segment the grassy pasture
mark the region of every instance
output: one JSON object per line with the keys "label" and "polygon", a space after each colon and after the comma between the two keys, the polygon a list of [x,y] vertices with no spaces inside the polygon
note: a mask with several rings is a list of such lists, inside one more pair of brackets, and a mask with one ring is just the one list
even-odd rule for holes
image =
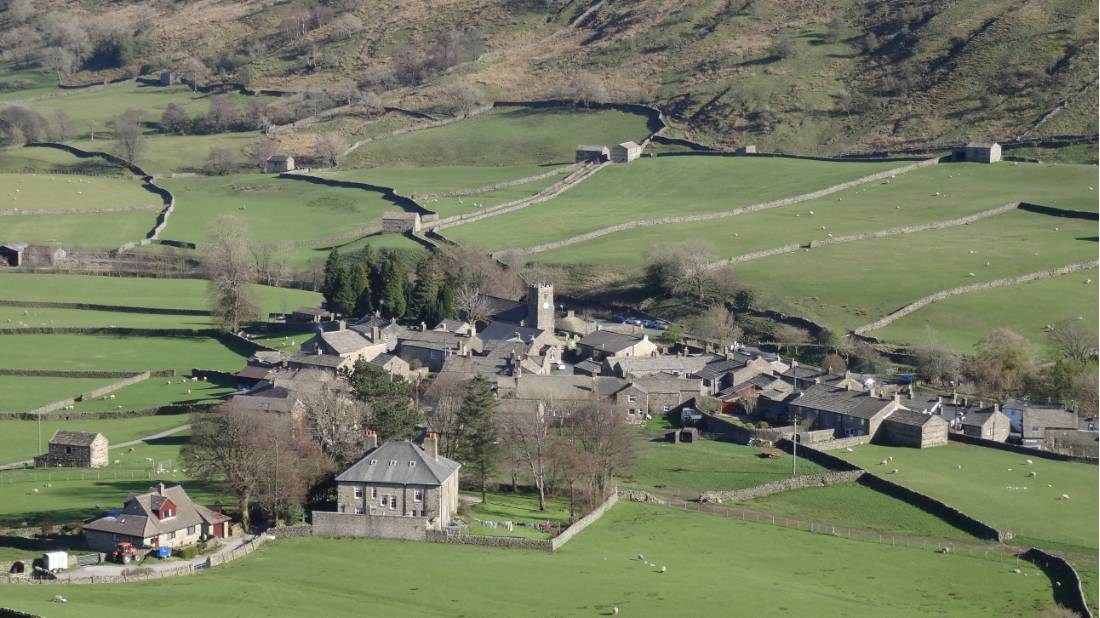
{"label": "grassy pasture", "polygon": [[[760,305],[809,318],[839,330],[857,327],[917,299],[939,290],[1096,259],[1096,222],[1045,216],[1019,210],[965,226],[936,231],[829,246],[812,250],[760,259],[736,265],[733,269],[743,284],[757,291]],[[1073,310],[1078,313],[1092,309],[1083,307]]]}
{"label": "grassy pasture", "polygon": [[229,214],[242,219],[251,242],[271,242],[325,237],[350,229],[380,222],[383,212],[400,209],[377,193],[363,190],[336,188],[256,174],[218,177],[194,177],[165,180],[162,185],[176,196],[176,207],[163,234],[166,238],[202,242],[209,238],[211,225],[220,215]]}
{"label": "grassy pasture", "polygon": [[0,171],[9,173],[54,174],[70,172],[80,172],[105,176],[118,176],[129,180],[132,175],[129,171],[98,158],[81,159],[64,151],[52,148],[9,148],[0,150]]}
{"label": "grassy pasture", "polygon": [[[65,95],[30,102],[27,106],[36,111],[51,118],[59,111],[64,111],[72,120],[73,129],[81,138],[88,137],[90,126],[94,126],[97,135],[109,132],[108,121],[117,114],[128,109],[142,110],[145,123],[150,124],[157,123],[168,105],[173,103],[183,108],[189,116],[201,115],[207,112],[211,95],[193,92],[188,86],[181,85],[162,87],[132,83],[91,91],[70,93]],[[253,98],[233,93],[225,95],[236,105],[242,106]],[[261,100],[270,101],[272,97],[260,97]]]}
{"label": "grassy pasture", "polygon": [[157,211],[144,211],[113,213],[53,215],[49,214],[8,216],[0,217],[0,237],[14,239],[35,244],[60,245],[66,247],[115,248],[127,242],[138,241],[144,238],[155,224]]}
{"label": "grassy pasture", "polygon": [[1034,281],[1024,284],[979,291],[936,302],[902,318],[883,328],[870,334],[888,341],[919,345],[928,343],[930,335],[962,352],[970,352],[973,345],[993,327],[1006,326],[1025,336],[1043,350],[1048,344],[1045,326],[1066,319],[1081,317],[1095,331],[1098,326],[1096,303],[1099,294],[1097,270],[1088,270],[1052,279]]}
{"label": "grassy pasture", "polygon": [[843,528],[860,528],[895,536],[916,536],[969,541],[977,541],[973,536],[914,506],[858,484],[853,483],[824,487],[813,487],[779,493],[774,495],[741,503],[745,508],[767,512],[779,516],[823,523]]}
{"label": "grassy pasture", "polygon": [[211,317],[201,316],[102,311],[70,309],[0,306],[0,328],[49,326],[54,327],[119,327],[203,329],[214,328]]}
{"label": "grassy pasture", "polygon": [[[111,178],[39,174],[8,174],[3,176],[4,188],[0,194],[0,210],[37,210],[61,208],[85,208],[89,209],[155,205],[162,205],[160,197],[144,189],[138,181]],[[134,213],[140,217],[143,213]]]}
{"label": "grassy pasture", "polygon": [[[225,616],[280,615],[289,607],[309,607],[314,612],[336,615],[355,613],[365,607],[388,616],[452,615],[474,607],[478,616],[554,615],[562,616],[610,614],[613,606],[627,615],[728,615],[734,598],[739,612],[749,615],[785,614],[831,616],[925,616],[931,613],[972,616],[1033,614],[1052,604],[1051,582],[1028,564],[1023,567],[1030,577],[1014,574],[1003,563],[954,554],[947,556],[915,548],[882,546],[653,506],[621,503],[555,555],[469,546],[410,543],[397,541],[300,538],[273,542],[254,555],[199,576],[141,583],[97,586],[51,586],[48,594],[33,586],[12,587],[6,594],[6,606],[55,616],[138,616],[147,610],[131,599],[154,597],[165,613],[210,612]],[[699,580],[721,574],[723,594],[700,594]],[[667,565],[667,574],[637,559],[639,552],[656,565]],[[54,593],[69,599],[64,606],[48,602]]]}
{"label": "grassy pasture", "polygon": [[[894,458],[888,467],[899,469],[899,474],[887,476],[890,480],[935,497],[1002,530],[1014,532],[1018,543],[1057,544],[1095,555],[1097,545],[1096,534],[1098,487],[1096,467],[1072,462],[1063,462],[1034,457],[1032,466],[1026,464],[1027,455],[974,446],[952,443],[945,446],[931,449],[903,449],[869,445],[856,447],[852,453],[840,452],[840,456],[878,473],[884,471],[879,462],[890,456]],[[1070,495],[1070,500],[1059,499],[1062,494]],[[1038,476],[1027,477],[1033,470]]]}
{"label": "grassy pasture", "polygon": [[[155,434],[190,422],[190,415],[159,415],[116,419],[58,420],[52,420],[47,416],[41,423],[42,449],[54,432],[61,429],[75,431],[96,431],[104,434],[112,445]],[[38,447],[38,423],[34,421],[14,420],[0,420],[0,465],[30,458],[42,452]]]}
{"label": "grassy pasture", "polygon": [[[151,135],[146,138],[142,152],[137,157],[136,163],[148,173],[161,174],[201,170],[206,162],[209,152],[213,148],[225,148],[237,157],[239,162],[244,162],[244,148],[259,138],[259,132],[242,132],[205,135],[172,136],[158,135]],[[73,146],[84,150],[99,151],[111,151],[115,144],[112,140],[98,139],[94,141],[86,140],[77,140],[67,142]]]}
{"label": "grassy pasture", "polygon": [[192,337],[149,337],[104,335],[36,334],[32,335],[8,335],[1,339],[5,353],[3,363],[6,367],[25,369],[90,370],[135,371],[169,369],[190,373],[191,368],[237,371],[243,364],[245,355],[212,338],[200,336]]}
{"label": "grassy pasture", "polygon": [[[96,470],[68,469],[0,470],[0,526],[12,526],[71,523],[95,516],[107,510],[119,508],[130,492],[143,492],[159,481],[169,484],[183,483],[190,496],[202,504],[211,504],[219,500],[226,501],[218,483],[194,480],[181,470],[180,450],[189,438],[189,431],[110,451],[110,465]],[[157,462],[171,462],[169,472],[156,472]]]}
{"label": "grassy pasture", "polygon": [[327,173],[322,176],[391,187],[401,194],[441,192],[475,188],[481,186],[541,174],[552,170],[555,165],[528,164],[522,165],[480,166],[466,165],[462,166],[448,165],[425,167],[411,165],[397,166],[387,166]]}
{"label": "grassy pasture", "polygon": [[[643,251],[650,245],[677,239],[708,240],[717,247],[723,258],[790,244],[825,239],[827,234],[839,236],[953,219],[1021,200],[1075,210],[1096,209],[1096,194],[1087,188],[1095,183],[1096,167],[1076,165],[1069,166],[952,164],[933,166],[898,176],[890,181],[864,185],[795,205],[719,220],[656,226],[625,231],[531,256],[534,261],[549,263],[608,263],[638,268],[644,265]],[[598,180],[605,171],[554,201],[566,199]],[[680,159],[658,159],[658,171],[666,162]],[[473,224],[471,232],[492,221]],[[444,233],[459,234],[462,227]]]}
{"label": "grassy pasture", "polygon": [[69,397],[73,397],[119,380],[108,378],[78,378],[7,376],[0,376],[0,411],[24,411]]}
{"label": "grassy pasture", "polygon": [[[75,275],[9,274],[0,273],[0,298],[33,301],[85,303],[142,307],[186,309],[208,309],[205,280],[183,279],[119,278]],[[303,305],[316,305],[322,300],[318,293],[307,291],[256,285],[254,289],[262,313],[288,311]]]}
{"label": "grassy pasture", "polygon": [[47,70],[38,68],[17,69],[10,63],[0,64],[0,102],[7,103],[15,103],[22,99],[61,92],[57,86],[56,76]]}
{"label": "grassy pasture", "polygon": [[429,166],[451,165],[500,166],[573,162],[576,145],[583,143],[611,145],[629,140],[641,141],[650,133],[646,119],[639,115],[608,110],[508,108],[497,108],[462,121],[446,126],[422,130],[366,144],[351,154],[342,164],[345,168],[363,168],[400,165]]}
{"label": "grassy pasture", "polygon": [[234,384],[209,381],[192,381],[181,376],[171,378],[163,378],[153,377],[118,390],[112,393],[115,397],[100,398],[76,403],[73,412],[99,412],[117,410],[140,410],[169,405],[193,405],[217,402],[236,390]]}
{"label": "grassy pasture", "polygon": [[[625,484],[647,488],[668,488],[699,492],[711,490],[734,490],[789,478],[792,472],[792,462],[789,455],[774,459],[759,458],[761,449],[728,442],[704,440],[694,444],[675,444],[645,439],[638,442],[638,460],[634,467],[622,477]],[[821,466],[799,458],[798,474],[813,474],[825,471]]]}
{"label": "grassy pasture", "polygon": [[343,255],[362,250],[365,246],[370,245],[377,250],[386,249],[392,249],[408,255],[418,257],[427,250],[423,245],[402,234],[374,234],[334,245],[312,247],[300,247],[281,251],[290,263],[296,265],[304,265],[312,263],[322,264],[334,247]]}
{"label": "grassy pasture", "polygon": [[692,157],[643,158],[626,165],[610,166],[553,200],[518,211],[448,229],[443,233],[450,239],[492,250],[527,246],[566,238],[627,221],[730,210],[741,207],[816,190],[902,165],[898,163],[843,163],[767,158]]}

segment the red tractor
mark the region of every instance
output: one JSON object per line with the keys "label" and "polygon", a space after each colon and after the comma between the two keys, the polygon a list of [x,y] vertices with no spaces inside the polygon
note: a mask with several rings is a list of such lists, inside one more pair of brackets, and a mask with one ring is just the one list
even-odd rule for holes
{"label": "red tractor", "polygon": [[140,554],[138,548],[134,547],[130,541],[121,541],[116,544],[114,549],[110,555],[110,559],[121,564],[127,564],[133,560],[139,560]]}

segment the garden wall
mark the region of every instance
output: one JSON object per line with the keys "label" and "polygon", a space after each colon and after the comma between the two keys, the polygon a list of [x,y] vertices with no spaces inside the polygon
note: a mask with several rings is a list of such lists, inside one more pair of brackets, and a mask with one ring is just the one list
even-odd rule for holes
{"label": "garden wall", "polygon": [[426,519],[418,517],[379,517],[322,511],[312,511],[313,536],[330,537],[381,538],[420,541],[427,540]]}
{"label": "garden wall", "polygon": [[1062,557],[1048,553],[1038,548],[1032,548],[1019,556],[1039,567],[1054,583],[1054,596],[1058,604],[1069,609],[1086,618],[1092,618],[1084,592],[1082,580],[1074,568]]}
{"label": "garden wall", "polygon": [[1017,453],[1034,457],[1062,461],[1075,462],[1096,465],[1100,462],[1097,458],[1080,456],[1068,455],[1047,451],[970,436],[960,433],[950,432],[948,436],[948,440],[979,446]]}
{"label": "garden wall", "polygon": [[265,531],[266,534],[279,538],[285,538],[313,536],[313,526],[310,524],[301,524],[299,525],[271,528]]}
{"label": "garden wall", "polygon": [[426,534],[426,540],[430,543],[475,545],[498,548],[533,550],[550,552],[554,550],[551,540],[519,537],[466,535],[467,534],[451,535],[445,531],[429,530]]}
{"label": "garden wall", "polygon": [[855,436],[814,443],[812,448],[823,451],[835,450],[868,444],[871,442],[871,436],[865,435],[863,436]]}
{"label": "garden wall", "polygon": [[831,472],[813,475],[805,475],[767,483],[746,489],[729,491],[713,491],[705,492],[700,495],[699,501],[706,503],[721,503],[725,501],[741,501],[764,497],[782,492],[809,487],[820,487],[857,482],[865,473],[862,469],[853,471]]}
{"label": "garden wall", "polygon": [[556,551],[568,542],[575,536],[599,519],[605,513],[618,502],[618,492],[613,492],[603,503],[592,511],[572,524],[557,536],[550,540],[551,547],[551,551]]}
{"label": "garden wall", "polygon": [[860,334],[885,327],[894,321],[934,302],[954,296],[976,291],[995,288],[1010,285],[1015,285],[1041,279],[1049,279],[1087,269],[1095,268],[1100,265],[1100,261],[1091,261],[1072,264],[1047,270],[1041,271],[943,290],[924,297],[902,307],[874,322],[855,328],[853,333]]}

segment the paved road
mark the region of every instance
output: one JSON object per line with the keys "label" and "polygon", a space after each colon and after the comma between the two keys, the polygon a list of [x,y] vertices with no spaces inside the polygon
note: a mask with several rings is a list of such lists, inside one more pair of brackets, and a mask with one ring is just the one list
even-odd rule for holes
{"label": "paved road", "polygon": [[[117,444],[110,445],[108,449],[114,449],[127,447],[136,445],[145,441],[166,437],[191,428],[190,424],[185,424],[170,429],[140,438]],[[29,459],[0,465],[0,470],[24,467],[29,464],[33,464],[33,459]]]}
{"label": "paved road", "polygon": [[[138,567],[151,569],[155,571],[171,571],[184,566],[188,561],[176,560],[161,560],[151,557],[142,564],[136,563],[125,565],[109,562],[99,564],[62,572],[57,574],[57,579],[61,580],[72,579],[83,579],[91,577],[108,576],[121,576],[124,570]],[[223,556],[254,539],[254,535],[244,535],[240,537],[227,539],[214,555]],[[189,561],[194,566],[205,565],[210,555],[204,555]]]}

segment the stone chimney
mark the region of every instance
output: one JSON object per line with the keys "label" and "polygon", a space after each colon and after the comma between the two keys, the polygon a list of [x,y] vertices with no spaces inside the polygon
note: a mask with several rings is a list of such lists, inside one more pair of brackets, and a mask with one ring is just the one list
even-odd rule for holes
{"label": "stone chimney", "polygon": [[952,397],[952,403],[954,404],[958,404],[958,392],[953,390]]}
{"label": "stone chimney", "polygon": [[378,326],[376,321],[372,321],[371,330],[371,339],[373,343],[379,343],[381,339],[381,330]]}
{"label": "stone chimney", "polygon": [[377,432],[371,429],[367,429],[365,433],[365,447],[368,452],[377,448],[378,446],[378,437]]}
{"label": "stone chimney", "polygon": [[428,432],[422,443],[422,447],[427,455],[434,459],[438,459],[439,456],[438,451],[438,434],[435,432]]}
{"label": "stone chimney", "polygon": [[337,326],[336,330],[338,331],[342,331],[347,329],[347,323],[345,319],[341,319],[337,321]]}
{"label": "stone chimney", "polygon": [[575,311],[571,309],[566,311],[566,317],[568,318],[574,318],[575,316]]}
{"label": "stone chimney", "polygon": [[165,487],[164,483],[161,482],[156,485],[157,490],[157,494],[160,496],[165,496]]}
{"label": "stone chimney", "polygon": [[893,401],[900,404],[900,392],[896,391],[895,391],[893,395]]}
{"label": "stone chimney", "polygon": [[872,386],[869,391],[869,396],[873,398],[879,398],[880,392],[879,394],[879,389],[876,387]]}

